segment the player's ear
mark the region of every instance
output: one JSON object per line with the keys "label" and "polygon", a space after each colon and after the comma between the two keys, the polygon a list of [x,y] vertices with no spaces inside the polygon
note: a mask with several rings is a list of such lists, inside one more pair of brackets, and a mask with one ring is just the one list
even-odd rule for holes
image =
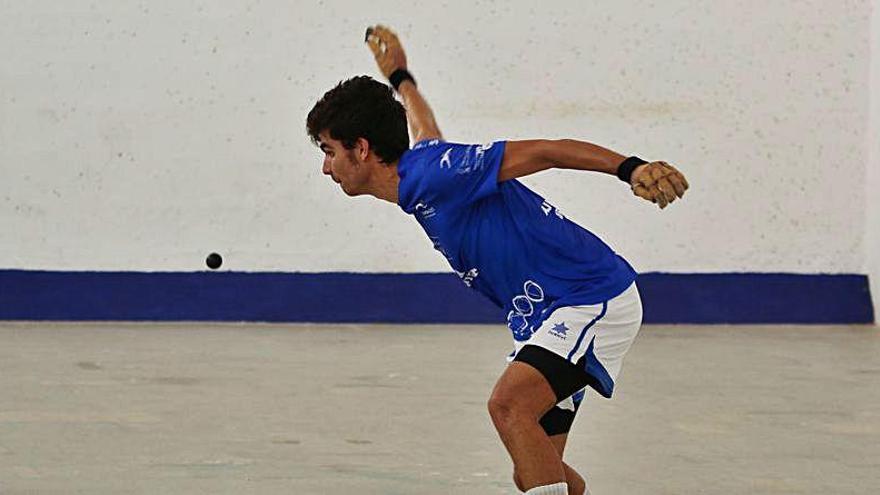
{"label": "player's ear", "polygon": [[356,142],[354,150],[359,161],[366,161],[367,158],[371,149],[369,141],[362,137],[359,137]]}

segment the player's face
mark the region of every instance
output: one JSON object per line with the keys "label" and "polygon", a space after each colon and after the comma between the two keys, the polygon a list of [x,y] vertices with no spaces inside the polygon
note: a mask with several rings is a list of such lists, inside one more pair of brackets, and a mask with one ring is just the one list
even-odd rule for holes
{"label": "player's face", "polygon": [[355,196],[364,193],[363,187],[367,180],[369,175],[368,169],[364,163],[358,163],[354,150],[345,149],[341,142],[330,137],[326,131],[318,134],[320,147],[324,154],[322,172],[330,177],[341,186],[344,192],[350,196]]}

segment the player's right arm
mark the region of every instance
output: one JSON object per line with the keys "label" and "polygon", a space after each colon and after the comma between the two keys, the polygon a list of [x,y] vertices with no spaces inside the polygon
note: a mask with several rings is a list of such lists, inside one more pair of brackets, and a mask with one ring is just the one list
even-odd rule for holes
{"label": "player's right arm", "polygon": [[[403,101],[407,115],[407,119],[414,142],[430,139],[442,139],[442,135],[436,123],[433,112],[412,80],[404,80],[397,89]],[[386,27],[378,25],[367,29],[366,41],[372,52],[380,69],[385,77],[388,78],[399,69],[407,70],[406,55],[396,34]]]}

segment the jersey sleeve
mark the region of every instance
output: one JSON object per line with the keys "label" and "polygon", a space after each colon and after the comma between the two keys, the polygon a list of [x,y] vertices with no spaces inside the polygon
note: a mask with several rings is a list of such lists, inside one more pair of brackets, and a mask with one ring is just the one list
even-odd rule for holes
{"label": "jersey sleeve", "polygon": [[424,166],[425,170],[425,187],[432,192],[434,197],[441,201],[452,204],[467,205],[494,194],[498,191],[497,179],[504,153],[506,141],[498,141],[485,144],[472,144],[438,143],[437,148]]}

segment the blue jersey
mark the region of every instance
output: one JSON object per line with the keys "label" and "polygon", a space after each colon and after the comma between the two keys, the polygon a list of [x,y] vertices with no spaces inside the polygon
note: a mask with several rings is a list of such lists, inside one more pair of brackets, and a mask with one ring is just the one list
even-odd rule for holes
{"label": "blue jersey", "polygon": [[398,164],[399,184],[399,205],[407,213],[413,215],[465,284],[483,294],[504,310],[515,341],[525,341],[557,307],[598,304],[619,295],[635,280],[636,274],[632,267],[595,235],[568,219],[544,199],[517,180],[498,182],[497,178],[506,145],[503,141],[481,145],[468,145],[432,140],[420,142],[403,154]]}

